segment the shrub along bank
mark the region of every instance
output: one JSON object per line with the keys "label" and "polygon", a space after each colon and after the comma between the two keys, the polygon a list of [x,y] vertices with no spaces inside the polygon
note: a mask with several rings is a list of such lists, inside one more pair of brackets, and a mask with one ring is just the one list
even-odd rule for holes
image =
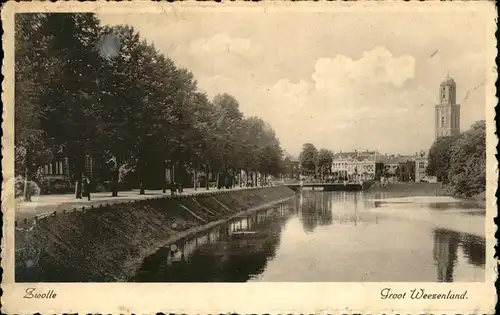
{"label": "shrub along bank", "polygon": [[432,146],[429,153],[429,163],[427,169],[429,175],[437,176],[438,180],[444,184],[441,194],[467,198],[477,198],[484,195],[486,188],[486,125],[485,121],[480,121],[473,124],[470,129],[457,136],[443,137],[437,139]]}
{"label": "shrub along bank", "polygon": [[41,219],[30,229],[16,229],[16,281],[43,282],[83,282],[126,281],[132,276],[143,259],[174,238],[186,236],[209,225],[214,225],[243,211],[262,206],[293,196],[293,191],[283,185],[278,187],[267,187],[236,191],[209,193],[201,195],[147,200],[124,204],[117,204],[105,207],[61,213]]}

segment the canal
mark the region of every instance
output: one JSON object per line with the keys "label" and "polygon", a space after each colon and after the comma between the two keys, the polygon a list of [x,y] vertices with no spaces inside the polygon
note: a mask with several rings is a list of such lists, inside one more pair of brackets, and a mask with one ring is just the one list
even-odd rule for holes
{"label": "canal", "polygon": [[[447,197],[393,198],[361,192],[321,192],[303,191],[287,202],[237,218],[227,223],[163,248],[145,260],[134,281],[143,282],[237,282],[260,281],[308,281],[374,282],[385,281],[423,282],[485,281],[485,236],[454,228],[453,221],[445,217],[444,221],[438,216],[444,213],[454,214],[451,218],[475,218],[477,222],[484,222],[484,210],[469,204],[464,204]],[[439,220],[447,223],[440,225]]]}

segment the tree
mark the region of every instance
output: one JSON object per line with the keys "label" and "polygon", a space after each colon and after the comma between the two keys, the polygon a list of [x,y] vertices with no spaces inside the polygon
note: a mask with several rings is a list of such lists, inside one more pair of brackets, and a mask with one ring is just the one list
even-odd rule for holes
{"label": "tree", "polygon": [[102,29],[101,36],[109,35],[118,37],[120,41],[119,53],[116,57],[108,59],[104,56],[100,56],[99,63],[100,70],[97,84],[99,88],[98,99],[96,114],[98,118],[97,126],[99,147],[105,148],[108,153],[106,160],[111,161],[112,177],[112,196],[118,196],[118,183],[123,176],[120,176],[120,169],[125,169],[125,165],[133,166],[135,143],[137,138],[136,121],[135,116],[131,113],[136,113],[142,111],[142,103],[139,96],[134,93],[138,87],[135,80],[136,71],[133,58],[138,55],[140,42],[139,36],[132,27],[118,26],[112,28],[106,27]]}
{"label": "tree", "polygon": [[256,179],[253,179],[254,173],[257,172],[258,167],[257,158],[259,155],[260,145],[263,141],[262,126],[262,121],[257,117],[250,117],[242,120],[242,127],[241,131],[239,135],[242,152],[240,157],[242,168],[247,176],[247,183],[249,178],[251,175],[251,182],[255,183]]}
{"label": "tree", "polygon": [[[52,159],[53,155],[51,142],[42,126],[45,115],[44,102],[43,98],[44,90],[40,82],[51,82],[54,78],[61,65],[60,61],[51,57],[46,48],[50,39],[43,31],[47,18],[45,14],[16,14],[15,19],[15,127],[15,174],[25,176],[25,188],[28,181],[32,181],[38,168]],[[30,201],[29,189],[25,189],[26,193],[24,197],[26,201]]]}
{"label": "tree", "polygon": [[316,169],[318,165],[318,151],[312,143],[306,143],[302,145],[302,150],[299,156],[299,160],[302,170],[302,172],[304,172],[308,175],[316,175]]}
{"label": "tree", "polygon": [[280,143],[274,131],[270,125],[266,123],[262,120],[260,120],[260,126],[262,134],[262,141],[260,145],[260,150],[258,156],[259,161],[258,168],[260,173],[264,175],[264,181],[267,182],[267,176],[269,175],[276,176],[284,171],[283,156],[283,151],[281,148]]}
{"label": "tree", "polygon": [[485,121],[479,121],[472,125],[470,129],[463,133],[459,137],[452,146],[450,156],[450,166],[449,173],[450,183],[454,190],[455,194],[467,197],[486,191],[486,126]]}
{"label": "tree", "polygon": [[325,149],[320,149],[318,153],[318,166],[321,171],[322,177],[324,181],[324,177],[325,173],[328,174],[331,172],[331,168],[333,160],[333,155],[334,155],[332,151]]}
{"label": "tree", "polygon": [[45,22],[40,31],[50,38],[46,47],[48,55],[62,62],[57,74],[51,81],[45,83],[44,90],[44,101],[46,113],[44,127],[49,137],[62,147],[65,154],[72,161],[74,177],[76,184],[76,198],[81,198],[82,175],[84,171],[84,157],[87,152],[93,152],[97,150],[95,142],[98,138],[96,134],[97,119],[95,108],[98,101],[97,93],[99,89],[96,84],[99,60],[96,48],[100,35],[99,22],[95,15],[90,13],[76,13],[74,14],[48,14]]}
{"label": "tree", "polygon": [[456,137],[438,138],[431,148],[429,156],[429,164],[427,169],[428,175],[435,175],[450,187],[454,195],[468,197],[484,192],[486,188],[486,126],[485,121],[480,121],[473,124],[470,129]]}
{"label": "tree", "polygon": [[211,158],[214,154],[213,148],[212,134],[215,127],[215,111],[206,94],[197,92],[194,95],[192,102],[188,103],[190,115],[188,115],[190,132],[185,135],[185,141],[190,145],[186,147],[189,151],[190,161],[190,166],[194,172],[193,185],[196,191],[197,187],[198,170],[204,170],[206,174],[206,188],[209,189],[208,180],[209,166]]}
{"label": "tree", "polygon": [[453,144],[456,140],[456,137],[450,136],[445,137],[441,137],[436,140],[431,147],[429,153],[428,161],[428,165],[426,171],[427,175],[436,176],[438,180],[444,182],[442,183],[447,183],[449,178],[450,160],[450,154]]}
{"label": "tree", "polygon": [[[193,172],[193,181],[196,185],[197,172],[204,168],[208,179],[210,172],[225,173],[225,180],[243,169],[253,173],[256,184],[258,172],[265,178],[283,171],[282,149],[272,127],[257,117],[245,118],[239,109],[239,102],[229,94],[216,95],[212,103],[205,94],[198,92],[196,80],[189,70],[176,67],[173,61],[156,50],[154,46],[141,39],[138,33],[130,26],[101,27],[95,15],[87,13],[64,14],[28,14],[16,17],[16,173],[26,170],[30,179],[40,166],[51,159],[50,153],[58,151],[70,160],[70,172],[77,187],[76,197],[81,199],[81,186],[86,154],[97,154],[103,161],[102,173],[112,180],[112,196],[118,196],[118,184],[130,173],[137,177],[141,193],[145,193],[145,183],[152,179],[164,179],[166,161],[170,161],[170,166]],[[110,54],[99,46],[103,38],[118,39],[117,53]]]}
{"label": "tree", "polygon": [[234,175],[236,168],[240,169],[242,165],[241,165],[239,157],[241,153],[241,146],[238,138],[241,128],[241,123],[243,116],[239,109],[239,103],[234,97],[228,94],[219,94],[214,97],[213,103],[215,107],[218,118],[217,121],[217,130],[218,134],[217,141],[217,151],[220,152],[222,159],[222,165],[217,165],[215,170],[219,174],[222,169],[224,174],[223,178],[227,179],[229,175],[229,169],[231,169],[231,173]]}

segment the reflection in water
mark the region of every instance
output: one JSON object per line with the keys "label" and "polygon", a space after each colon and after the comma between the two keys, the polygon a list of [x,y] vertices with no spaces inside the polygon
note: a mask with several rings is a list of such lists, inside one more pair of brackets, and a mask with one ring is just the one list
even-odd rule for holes
{"label": "reflection in water", "polygon": [[[443,229],[436,230],[412,220],[394,219],[386,216],[381,217],[371,208],[379,208],[379,212],[394,205],[373,200],[373,196],[366,197],[363,192],[321,192],[303,191],[290,201],[237,218],[227,223],[176,243],[174,247],[167,246],[145,260],[141,269],[134,280],[152,282],[235,282],[258,281],[438,281],[442,282],[478,280],[485,267],[485,239],[479,237]],[[422,203],[414,204],[408,202],[403,205],[405,210],[421,211]],[[433,211],[434,206],[426,205],[428,210]]]}
{"label": "reflection in water", "polygon": [[300,193],[300,201],[298,211],[300,219],[303,225],[304,231],[309,232],[313,232],[316,227],[319,226],[329,225],[332,224],[333,218],[331,208],[332,210],[332,200],[329,198],[325,198],[325,192],[314,193],[305,195],[304,193]]}
{"label": "reflection in water", "polygon": [[478,202],[473,200],[464,200],[466,201],[446,202],[440,202],[442,203],[433,202],[428,204],[429,207],[434,210],[443,210],[464,209],[482,209],[482,208]]}
{"label": "reflection in water", "polygon": [[459,246],[462,247],[469,264],[482,267],[485,267],[485,240],[476,236],[444,229],[436,229],[434,232],[434,247],[433,252],[435,261],[437,268],[437,277],[439,282],[452,282],[453,280],[454,268],[457,261],[457,253]]}
{"label": "reflection in water", "polygon": [[443,282],[453,282],[453,271],[457,257],[457,252],[459,240],[453,233],[449,233],[449,231],[439,229],[434,232],[434,258],[436,262],[437,268],[437,275],[438,281]]}
{"label": "reflection in water", "polygon": [[165,247],[145,261],[135,280],[151,282],[155,281],[174,282],[206,282],[210,281],[233,282],[241,282],[248,281],[252,275],[260,274],[265,267],[268,259],[273,258],[280,243],[281,229],[287,216],[289,216],[291,207],[287,204],[280,204],[276,208],[266,209],[245,217],[234,220],[225,225],[219,226],[210,231],[185,240],[178,245],[178,250],[172,252],[171,247]]}

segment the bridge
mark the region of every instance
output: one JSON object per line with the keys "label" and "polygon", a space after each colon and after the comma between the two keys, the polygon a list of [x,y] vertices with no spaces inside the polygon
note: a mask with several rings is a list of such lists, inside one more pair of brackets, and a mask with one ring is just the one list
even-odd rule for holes
{"label": "bridge", "polygon": [[366,182],[348,183],[342,183],[320,182],[306,182],[301,185],[299,182],[295,183],[285,183],[285,185],[291,189],[296,191],[301,189],[329,191],[360,191],[368,188],[374,183],[370,181],[364,181]]}

